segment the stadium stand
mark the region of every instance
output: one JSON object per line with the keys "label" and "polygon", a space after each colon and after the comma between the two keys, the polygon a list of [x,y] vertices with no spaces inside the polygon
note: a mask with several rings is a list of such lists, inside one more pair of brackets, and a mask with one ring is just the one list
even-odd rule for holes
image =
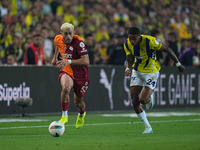
{"label": "stadium stand", "polygon": [[[171,0],[112,0],[72,0],[70,1],[60,0],[1,0],[0,13],[0,59],[1,65],[7,64],[7,55],[11,52],[16,58],[18,65],[24,66],[24,62],[22,58],[19,59],[19,54],[24,54],[26,49],[31,43],[33,35],[45,32],[44,29],[48,31],[48,35],[44,37],[46,42],[52,43],[50,51],[54,52],[55,46],[53,40],[56,34],[59,34],[59,26],[64,22],[70,22],[77,28],[76,33],[82,37],[90,47],[91,64],[97,65],[98,64],[109,64],[110,61],[107,61],[108,48],[111,46],[111,39],[115,36],[119,37],[131,26],[138,26],[144,34],[151,34],[152,29],[157,29],[160,33],[158,37],[160,41],[170,45],[172,41],[169,40],[169,36],[173,35],[177,49],[176,52],[179,57],[182,52],[190,46],[185,42],[189,40],[200,40],[200,1],[196,0],[192,0],[188,1],[184,0],[179,0],[175,1]],[[47,48],[48,52],[45,65],[49,65],[52,55]],[[13,40],[17,34],[19,38],[19,42],[17,46],[13,46]],[[200,47],[199,41],[195,56],[200,57]],[[166,62],[168,60],[164,60],[160,63],[174,65]],[[12,46],[12,51],[8,48]],[[168,58],[165,55],[163,59]]]}

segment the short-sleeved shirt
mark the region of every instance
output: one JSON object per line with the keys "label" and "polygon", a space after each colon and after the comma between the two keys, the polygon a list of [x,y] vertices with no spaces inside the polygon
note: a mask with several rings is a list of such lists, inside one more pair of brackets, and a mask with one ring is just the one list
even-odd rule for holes
{"label": "short-sleeved shirt", "polygon": [[146,35],[141,35],[140,41],[138,45],[134,45],[134,46],[131,44],[129,39],[128,37],[124,44],[124,49],[126,53],[126,55],[133,55],[135,58],[133,66],[132,65],[133,69],[139,72],[146,73],[154,73],[160,70],[160,68],[161,68],[157,59],[156,52],[157,51],[161,49],[162,45],[162,44],[157,41],[155,37],[150,36]]}
{"label": "short-sleeved shirt", "polygon": [[[58,48],[61,55],[63,59],[67,59],[65,60],[72,59],[70,60],[76,59],[80,59],[82,55],[88,54],[88,51],[86,46],[82,39],[77,35],[74,35],[73,38],[72,42],[69,44],[65,44],[63,41],[63,36],[60,34],[55,37],[54,42]],[[84,80],[82,79],[88,80],[88,66],[84,65],[67,65],[61,70],[63,71],[70,75],[74,80],[75,77],[75,80]]]}

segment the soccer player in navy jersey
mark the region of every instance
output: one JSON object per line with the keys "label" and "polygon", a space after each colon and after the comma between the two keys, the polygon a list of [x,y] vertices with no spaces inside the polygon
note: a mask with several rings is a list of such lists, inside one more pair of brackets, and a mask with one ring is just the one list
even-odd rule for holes
{"label": "soccer player in navy jersey", "polygon": [[126,58],[127,64],[125,72],[125,76],[130,76],[131,74],[130,87],[131,95],[133,107],[136,113],[145,126],[145,129],[143,133],[153,133],[153,130],[147,119],[146,114],[141,105],[146,105],[147,110],[148,109],[152,109],[153,105],[153,92],[156,86],[157,80],[159,76],[159,71],[161,68],[158,61],[157,60],[156,51],[165,52],[167,52],[172,59],[175,63],[177,68],[178,68],[179,72],[183,72],[185,68],[179,61],[178,59],[171,48],[157,41],[156,38],[148,35],[141,35],[140,31],[138,27],[131,27],[128,31],[128,37],[124,44],[124,49],[126,53]]}
{"label": "soccer player in navy jersey", "polygon": [[[54,41],[55,45],[57,46],[52,63],[55,67],[61,68],[59,72],[59,81],[62,87],[61,96],[61,101],[62,117],[59,121],[65,124],[68,122],[68,109],[70,100],[69,98],[69,94],[72,88],[73,88],[74,94],[74,100],[75,104],[77,107],[79,112],[77,117],[76,126],[77,129],[82,127],[84,124],[84,119],[86,114],[85,107],[85,102],[83,101],[84,97],[89,85],[88,69],[89,61],[88,51],[86,46],[82,39],[77,35],[74,35],[74,26],[69,23],[65,23],[61,25],[61,34],[55,36]],[[61,54],[61,58],[58,62],[57,58],[59,53]]]}

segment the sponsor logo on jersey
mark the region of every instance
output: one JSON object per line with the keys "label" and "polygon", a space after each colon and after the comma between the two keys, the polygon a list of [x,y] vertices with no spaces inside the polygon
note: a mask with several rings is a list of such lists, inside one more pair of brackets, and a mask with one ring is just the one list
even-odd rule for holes
{"label": "sponsor logo on jersey", "polygon": [[72,54],[64,53],[62,53],[62,56],[65,58],[72,59]]}
{"label": "sponsor logo on jersey", "polygon": [[81,53],[86,52],[87,52],[87,48],[86,50],[84,42],[80,42],[79,46],[82,48]]}
{"label": "sponsor logo on jersey", "polygon": [[80,42],[79,46],[80,44],[80,47],[84,48],[85,46],[86,45],[82,42]]}
{"label": "sponsor logo on jersey", "polygon": [[83,48],[82,47],[81,53],[86,52],[87,52],[87,49]]}
{"label": "sponsor logo on jersey", "polygon": [[144,57],[142,56],[136,56],[137,59],[142,59]]}

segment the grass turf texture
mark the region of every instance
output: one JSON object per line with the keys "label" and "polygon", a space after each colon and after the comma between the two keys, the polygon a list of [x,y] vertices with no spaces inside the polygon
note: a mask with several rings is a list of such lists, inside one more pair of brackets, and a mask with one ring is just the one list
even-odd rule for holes
{"label": "grass turf texture", "polygon": [[[69,122],[65,127],[66,129],[65,134],[61,137],[52,137],[48,131],[48,127],[51,122],[60,119],[60,116],[42,116],[31,118],[24,117],[20,118],[19,117],[13,118],[0,118],[0,150],[11,150],[9,149],[17,150],[66,150],[115,150],[168,150],[172,149],[183,150],[200,150],[200,115],[200,111],[195,111],[195,113],[199,113],[199,115],[185,116],[156,117],[148,117],[149,120],[153,128],[154,132],[153,134],[141,134],[145,127],[137,117],[114,117],[120,113],[113,114],[113,117],[105,117],[100,114],[93,114],[87,113],[85,120],[85,125],[80,129],[75,129],[75,123],[77,115],[69,115]],[[43,120],[39,122],[1,122],[1,120],[7,120],[13,119],[34,120]]]}

